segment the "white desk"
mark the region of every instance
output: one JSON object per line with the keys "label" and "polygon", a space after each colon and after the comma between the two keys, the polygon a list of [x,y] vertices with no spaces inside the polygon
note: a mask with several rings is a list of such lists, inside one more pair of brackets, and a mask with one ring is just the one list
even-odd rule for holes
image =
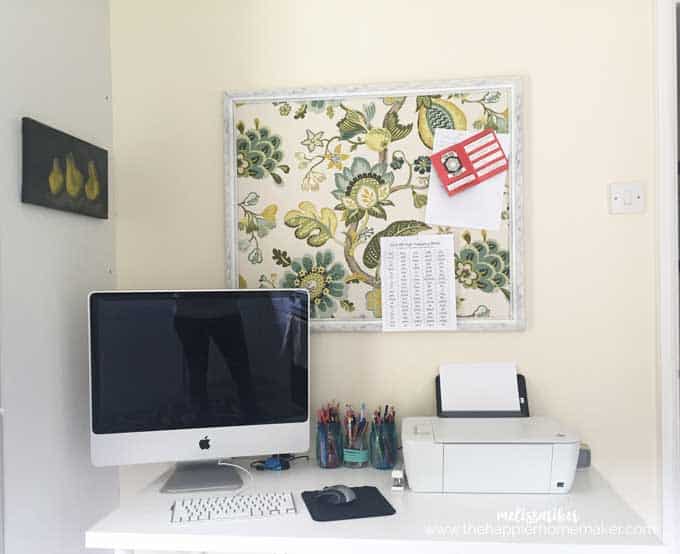
{"label": "white desk", "polygon": [[[296,515],[254,520],[239,520],[182,524],[169,524],[169,509],[176,496],[159,494],[160,478],[86,532],[86,547],[112,549],[121,554],[131,553],[137,550],[195,552],[321,554],[356,554],[363,553],[472,554],[482,552],[522,553],[607,552],[665,552],[656,536],[629,533],[633,527],[643,527],[643,522],[611,488],[594,468],[579,473],[570,495],[445,495],[390,491],[390,473],[371,469],[356,470],[348,469],[321,470],[312,462],[296,462],[291,470],[283,472],[255,472],[255,481],[245,493],[261,490],[293,490],[298,511]],[[323,523],[313,522],[300,496],[300,492],[338,483],[354,486],[368,484],[377,486],[398,512],[389,517]],[[530,516],[532,511],[539,517],[576,515],[578,522],[540,522],[536,524],[505,519],[502,513]],[[628,527],[628,533],[612,532],[609,526]],[[500,536],[500,532],[515,532],[516,537]]]}

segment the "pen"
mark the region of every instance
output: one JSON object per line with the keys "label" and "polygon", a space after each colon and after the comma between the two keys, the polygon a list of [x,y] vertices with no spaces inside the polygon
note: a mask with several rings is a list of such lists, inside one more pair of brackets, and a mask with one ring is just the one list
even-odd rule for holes
{"label": "pen", "polygon": [[318,431],[321,436],[319,440],[319,457],[320,455],[322,465],[325,466],[329,464],[329,458],[327,450],[328,433],[325,424],[320,424]]}

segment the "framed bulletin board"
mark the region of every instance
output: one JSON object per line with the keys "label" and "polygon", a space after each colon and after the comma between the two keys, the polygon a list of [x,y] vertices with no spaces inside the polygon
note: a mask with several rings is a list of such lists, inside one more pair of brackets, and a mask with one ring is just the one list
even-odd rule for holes
{"label": "framed bulletin board", "polygon": [[[516,330],[524,328],[521,231],[521,81],[514,78],[273,91],[225,95],[226,258],[228,286],[247,288],[305,287],[311,292],[313,329],[333,331],[381,330],[380,237],[453,232],[457,251],[451,270],[456,276],[458,330]],[[424,222],[431,163],[429,159],[435,128],[479,130],[489,128],[510,136],[510,150],[501,228],[496,231],[435,226]]]}

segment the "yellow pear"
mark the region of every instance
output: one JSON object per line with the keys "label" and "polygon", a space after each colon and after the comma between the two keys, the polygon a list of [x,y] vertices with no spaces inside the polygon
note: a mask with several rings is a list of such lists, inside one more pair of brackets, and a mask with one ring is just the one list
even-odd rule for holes
{"label": "yellow pear", "polygon": [[52,195],[57,195],[61,193],[63,189],[64,185],[64,174],[61,168],[59,158],[54,156],[53,161],[52,169],[49,175],[48,180],[49,189]]}
{"label": "yellow pear", "polygon": [[101,188],[98,178],[96,168],[94,161],[88,161],[88,178],[85,184],[85,194],[88,200],[92,201],[96,200],[99,196]]}
{"label": "yellow pear", "polygon": [[418,110],[418,129],[421,140],[428,148],[432,148],[434,137],[434,130],[437,128],[463,130],[467,128],[467,122],[465,114],[460,108],[450,101],[439,98],[432,98],[428,105],[422,105]]}
{"label": "yellow pear", "polygon": [[275,224],[277,209],[277,205],[271,204],[266,207],[261,214],[263,218],[272,224]]}
{"label": "yellow pear", "polygon": [[66,155],[66,180],[65,178],[67,192],[72,198],[76,198],[81,195],[84,181],[84,177],[76,165],[74,157],[72,153]]}
{"label": "yellow pear", "polygon": [[365,143],[368,148],[377,152],[381,152],[385,150],[392,140],[392,135],[386,128],[373,128],[366,134]]}

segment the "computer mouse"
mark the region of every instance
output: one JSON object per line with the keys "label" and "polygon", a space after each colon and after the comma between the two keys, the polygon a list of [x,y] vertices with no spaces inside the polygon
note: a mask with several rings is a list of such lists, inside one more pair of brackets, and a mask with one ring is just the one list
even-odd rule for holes
{"label": "computer mouse", "polygon": [[324,489],[317,494],[317,499],[328,503],[337,505],[350,503],[356,500],[356,494],[350,487],[343,485],[336,485],[324,487]]}

